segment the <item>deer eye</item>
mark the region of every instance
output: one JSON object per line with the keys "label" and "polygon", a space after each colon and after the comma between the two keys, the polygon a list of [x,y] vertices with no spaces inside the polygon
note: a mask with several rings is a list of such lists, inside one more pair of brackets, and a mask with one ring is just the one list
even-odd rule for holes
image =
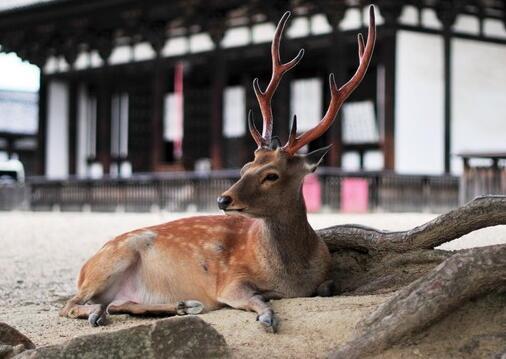
{"label": "deer eye", "polygon": [[277,174],[273,173],[268,173],[264,178],[262,182],[263,183],[267,181],[273,182],[279,179],[279,176]]}

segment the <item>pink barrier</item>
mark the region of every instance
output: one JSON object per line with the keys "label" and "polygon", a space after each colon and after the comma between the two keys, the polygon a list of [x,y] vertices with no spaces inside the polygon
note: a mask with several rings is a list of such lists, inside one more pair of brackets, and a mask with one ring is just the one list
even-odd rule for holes
{"label": "pink barrier", "polygon": [[321,185],[317,175],[311,174],[305,177],[303,185],[303,196],[305,200],[306,207],[308,212],[318,212],[321,208]]}
{"label": "pink barrier", "polygon": [[344,212],[363,213],[368,211],[368,201],[369,197],[368,190],[368,180],[361,178],[346,178],[341,181],[341,211]]}

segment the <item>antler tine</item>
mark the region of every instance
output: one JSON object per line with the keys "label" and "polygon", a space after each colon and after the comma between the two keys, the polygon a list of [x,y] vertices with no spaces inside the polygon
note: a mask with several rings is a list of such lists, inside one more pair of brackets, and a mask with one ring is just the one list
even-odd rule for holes
{"label": "antler tine", "polygon": [[248,124],[249,130],[254,140],[257,144],[259,148],[269,145],[265,143],[264,140],[255,125],[252,113],[252,112],[251,108],[248,112]]}
{"label": "antler tine", "polygon": [[294,140],[290,139],[287,144],[282,149],[291,155],[295,154],[299,149],[308,143],[321,136],[330,127],[343,103],[358,86],[364,77],[370,62],[374,48],[376,37],[374,6],[371,5],[369,9],[370,18],[369,22],[367,43],[364,46],[364,41],[361,34],[358,35],[358,45],[359,65],[355,73],[348,82],[338,89],[333,74],[329,74],[329,84],[331,91],[331,99],[327,110],[322,120],[313,128]]}
{"label": "antler tine", "polygon": [[297,118],[295,114],[293,117],[289,137],[287,144],[289,146],[295,144],[295,143],[297,139]]}
{"label": "antler tine", "polygon": [[262,140],[262,145],[258,143],[257,139],[254,139],[260,147],[269,145],[271,141],[273,124],[273,117],[271,105],[272,98],[280,82],[283,75],[299,63],[304,54],[304,50],[302,48],[295,57],[290,61],[284,64],[281,62],[280,51],[280,43],[284,29],[290,15],[290,11],[286,11],[278,23],[271,46],[272,64],[272,76],[264,92],[260,89],[258,77],[253,80],[253,87],[259,104],[263,119]]}

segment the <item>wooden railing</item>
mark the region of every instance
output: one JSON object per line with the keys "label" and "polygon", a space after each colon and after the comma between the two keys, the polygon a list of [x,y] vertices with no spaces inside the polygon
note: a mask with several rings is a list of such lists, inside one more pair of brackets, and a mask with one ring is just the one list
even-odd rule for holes
{"label": "wooden railing", "polygon": [[[78,211],[86,210],[97,211],[115,211],[119,210],[137,212],[156,210],[179,211],[195,210],[200,211],[217,211],[216,200],[217,196],[233,184],[239,177],[239,172],[235,170],[228,171],[215,171],[205,174],[190,172],[160,174],[156,173],[142,174],[123,179],[116,178],[86,179],[71,178],[64,180],[49,180],[41,178],[30,178],[25,185],[0,187],[0,210],[16,209]],[[381,172],[346,172],[331,168],[322,168],[317,172],[321,210],[340,211],[344,206],[343,189],[347,179],[354,178],[361,179],[366,188],[366,210],[403,212],[410,211],[442,212],[457,206],[459,181],[457,177],[449,176],[412,176]]]}
{"label": "wooden railing", "polygon": [[506,167],[499,167],[495,166],[491,167],[481,167],[466,167],[464,173],[461,178],[460,189],[460,202],[465,203],[478,195],[493,194],[499,194],[506,195]]}

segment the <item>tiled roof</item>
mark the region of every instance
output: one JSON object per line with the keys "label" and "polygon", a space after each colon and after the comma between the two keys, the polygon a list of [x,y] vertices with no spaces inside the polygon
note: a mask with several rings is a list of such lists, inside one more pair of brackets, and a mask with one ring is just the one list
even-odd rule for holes
{"label": "tiled roof", "polygon": [[38,114],[38,93],[32,92],[8,91],[0,90],[0,132],[5,132],[29,134],[35,134],[37,130]]}
{"label": "tiled roof", "polygon": [[0,3],[0,12],[10,10],[27,6],[35,5],[40,3],[44,3],[53,1],[55,0],[1,0]]}

